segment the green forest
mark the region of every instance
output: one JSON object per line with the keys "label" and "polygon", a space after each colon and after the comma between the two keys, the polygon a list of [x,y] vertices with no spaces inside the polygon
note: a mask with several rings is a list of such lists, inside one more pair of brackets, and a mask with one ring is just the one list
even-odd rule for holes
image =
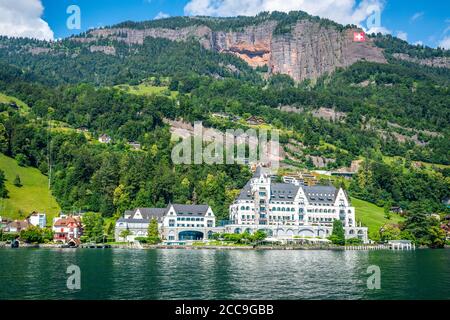
{"label": "green forest", "polygon": [[[173,165],[170,154],[175,143],[165,119],[182,119],[187,122],[202,121],[204,125],[223,131],[230,128],[250,128],[244,123],[225,119],[217,120],[211,114],[221,113],[242,119],[257,115],[269,128],[281,131],[281,144],[296,143],[304,146],[303,154],[289,164],[314,169],[307,156],[322,156],[335,159],[326,169],[348,166],[354,160],[363,160],[362,168],[349,184],[349,195],[384,207],[401,206],[407,213],[405,225],[400,226],[407,236],[427,244],[436,242],[430,235],[435,225],[428,217],[432,213],[444,215],[450,212],[442,201],[450,197],[450,70],[418,66],[413,68],[394,59],[388,64],[362,62],[323,76],[316,81],[295,82],[288,76],[276,75],[264,80],[261,70],[252,68],[235,56],[208,51],[196,42],[176,42],[160,39],[147,39],[142,46],[100,39],[99,45],[114,45],[118,54],[114,56],[90,52],[87,45],[66,40],[51,45],[35,40],[1,38],[0,43],[0,93],[19,99],[27,106],[26,110],[13,103],[0,103],[0,152],[15,159],[21,166],[37,168],[50,178],[51,190],[63,211],[87,211],[100,213],[104,218],[117,217],[128,209],[136,207],[162,207],[169,203],[209,203],[220,220],[227,220],[229,206],[251,175],[249,167],[237,165]],[[306,18],[300,14],[262,14],[251,21],[245,18],[192,21],[192,19],[176,18],[141,24],[126,22],[119,26],[132,28],[157,27],[179,28],[198,22],[219,29],[241,28],[268,18],[280,21],[278,32],[285,32],[295,20]],[[406,52],[419,57],[448,56],[448,51],[429,49],[419,50],[396,39],[378,35],[376,41],[388,52]],[[137,85],[145,81],[160,87],[165,80],[169,91],[178,93],[174,96],[163,92],[139,96],[121,89],[117,85]],[[312,112],[323,106],[346,115],[343,121],[328,120],[313,116]],[[59,54],[31,54],[28,46],[48,47]],[[109,145],[99,144],[95,138],[102,134],[109,134],[115,143]],[[2,175],[0,170],[0,197],[7,197]],[[134,150],[127,145],[131,141],[138,141],[142,150]],[[300,112],[285,112],[280,109],[285,106],[297,108]],[[427,164],[421,167],[415,166],[416,161]],[[390,162],[384,161],[386,157],[398,159]]]}

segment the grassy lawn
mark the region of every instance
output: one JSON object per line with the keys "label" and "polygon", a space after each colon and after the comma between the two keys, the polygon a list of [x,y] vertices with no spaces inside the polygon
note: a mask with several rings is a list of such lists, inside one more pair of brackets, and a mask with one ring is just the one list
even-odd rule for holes
{"label": "grassy lawn", "polygon": [[356,198],[351,198],[352,204],[355,208],[357,222],[361,221],[363,225],[369,227],[369,236],[377,234],[381,226],[387,223],[394,224],[403,221],[403,218],[395,214],[391,214],[391,219],[387,220],[384,216],[384,209],[373,204]]}
{"label": "grassy lawn", "polygon": [[15,102],[18,107],[19,105],[19,109],[21,113],[21,114],[25,114],[29,112],[29,106],[20,100],[14,97],[9,96],[4,94],[0,92],[0,103],[3,103],[8,104],[14,102]]}
{"label": "grassy lawn", "polygon": [[139,95],[160,95],[165,93],[166,92],[170,92],[170,97],[172,98],[176,98],[179,92],[175,91],[169,91],[167,86],[154,86],[149,84],[143,83],[135,86],[125,85],[119,85],[115,87],[129,93]]}
{"label": "grassy lawn", "polygon": [[[429,163],[420,161],[412,161],[419,163],[424,167],[431,170],[434,167],[441,169],[450,168],[450,165],[436,164]],[[406,159],[403,157],[397,156],[393,157],[389,156],[383,156],[383,161],[388,164],[393,164],[395,160],[400,160],[404,161]]]}
{"label": "grassy lawn", "polygon": [[[51,223],[52,218],[60,212],[60,208],[56,201],[48,189],[48,182],[47,177],[42,174],[38,169],[29,167],[20,167],[15,160],[0,153],[0,169],[4,171],[7,179],[6,186],[9,193],[9,198],[0,200],[0,216],[8,217],[15,219],[24,218],[33,211],[45,212],[47,215],[47,222]],[[23,186],[19,188],[12,184],[17,174],[19,175]]]}

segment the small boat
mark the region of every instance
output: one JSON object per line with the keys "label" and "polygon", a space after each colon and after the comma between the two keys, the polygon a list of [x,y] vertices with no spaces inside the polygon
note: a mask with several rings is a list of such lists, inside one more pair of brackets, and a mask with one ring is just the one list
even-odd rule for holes
{"label": "small boat", "polygon": [[11,248],[19,248],[19,244],[20,244],[18,240],[16,239],[15,239],[11,241]]}

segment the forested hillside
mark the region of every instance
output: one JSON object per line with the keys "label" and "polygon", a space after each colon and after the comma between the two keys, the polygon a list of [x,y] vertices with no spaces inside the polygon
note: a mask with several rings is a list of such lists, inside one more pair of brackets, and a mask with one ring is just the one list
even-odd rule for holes
{"label": "forested hillside", "polygon": [[[236,165],[173,165],[170,154],[174,145],[167,120],[202,121],[204,125],[223,131],[229,128],[264,128],[279,130],[286,168],[331,169],[349,167],[353,160],[364,160],[363,165],[350,184],[349,194],[384,207],[399,206],[414,213],[449,213],[442,201],[450,196],[450,70],[396,59],[393,53],[403,53],[417,58],[448,57],[448,51],[411,46],[392,38],[379,35],[374,38],[378,46],[383,47],[389,63],[361,61],[314,79],[297,82],[287,75],[268,73],[267,67],[252,67],[237,56],[205,49],[198,41],[174,41],[149,37],[140,45],[107,39],[95,40],[101,51],[96,51],[87,43],[67,39],[53,43],[24,39],[0,38],[0,93],[23,101],[29,107],[25,112],[10,102],[0,103],[0,151],[25,166],[34,167],[50,177],[52,191],[62,209],[66,211],[82,210],[99,212],[106,216],[117,215],[130,208],[142,206],[165,206],[168,202],[187,203],[209,203],[220,219],[227,219],[229,205],[252,174],[247,167]],[[172,29],[201,24],[216,30],[238,30],[273,18],[279,23],[275,32],[283,34],[298,21],[304,19],[322,24],[324,28],[351,28],[297,13],[248,18],[199,20],[176,18],[140,24],[127,22],[115,27],[137,28],[162,27]],[[112,136],[113,144],[100,144],[96,138],[102,134]],[[247,119],[254,115],[264,123],[259,127],[250,124]],[[142,150],[132,150],[128,142],[139,142]],[[141,94],[135,94],[147,85],[157,88]],[[325,164],[319,168],[316,159],[324,159]]]}

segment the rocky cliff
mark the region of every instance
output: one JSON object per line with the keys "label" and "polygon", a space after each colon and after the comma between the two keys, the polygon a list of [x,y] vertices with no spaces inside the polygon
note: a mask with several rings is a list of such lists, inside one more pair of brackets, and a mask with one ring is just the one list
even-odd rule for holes
{"label": "rocky cliff", "polygon": [[205,48],[219,52],[234,54],[244,60],[253,67],[267,66],[269,74],[287,74],[297,81],[301,81],[305,79],[314,79],[339,67],[345,67],[361,60],[386,63],[382,50],[374,45],[371,39],[367,39],[366,42],[353,42],[353,32],[360,30],[350,29],[338,30],[330,26],[324,26],[319,23],[308,20],[300,20],[292,26],[290,33],[278,34],[274,32],[279,22],[269,20],[257,25],[245,27],[238,31],[214,31],[206,25],[191,26],[177,29],[155,28],[136,29],[132,28],[110,28],[93,30],[89,32],[87,37],[74,37],[73,41],[88,42],[94,42],[100,39],[108,39],[122,41],[128,44],[143,44],[146,37],[163,38],[175,41],[186,41],[193,38],[200,42]]}

